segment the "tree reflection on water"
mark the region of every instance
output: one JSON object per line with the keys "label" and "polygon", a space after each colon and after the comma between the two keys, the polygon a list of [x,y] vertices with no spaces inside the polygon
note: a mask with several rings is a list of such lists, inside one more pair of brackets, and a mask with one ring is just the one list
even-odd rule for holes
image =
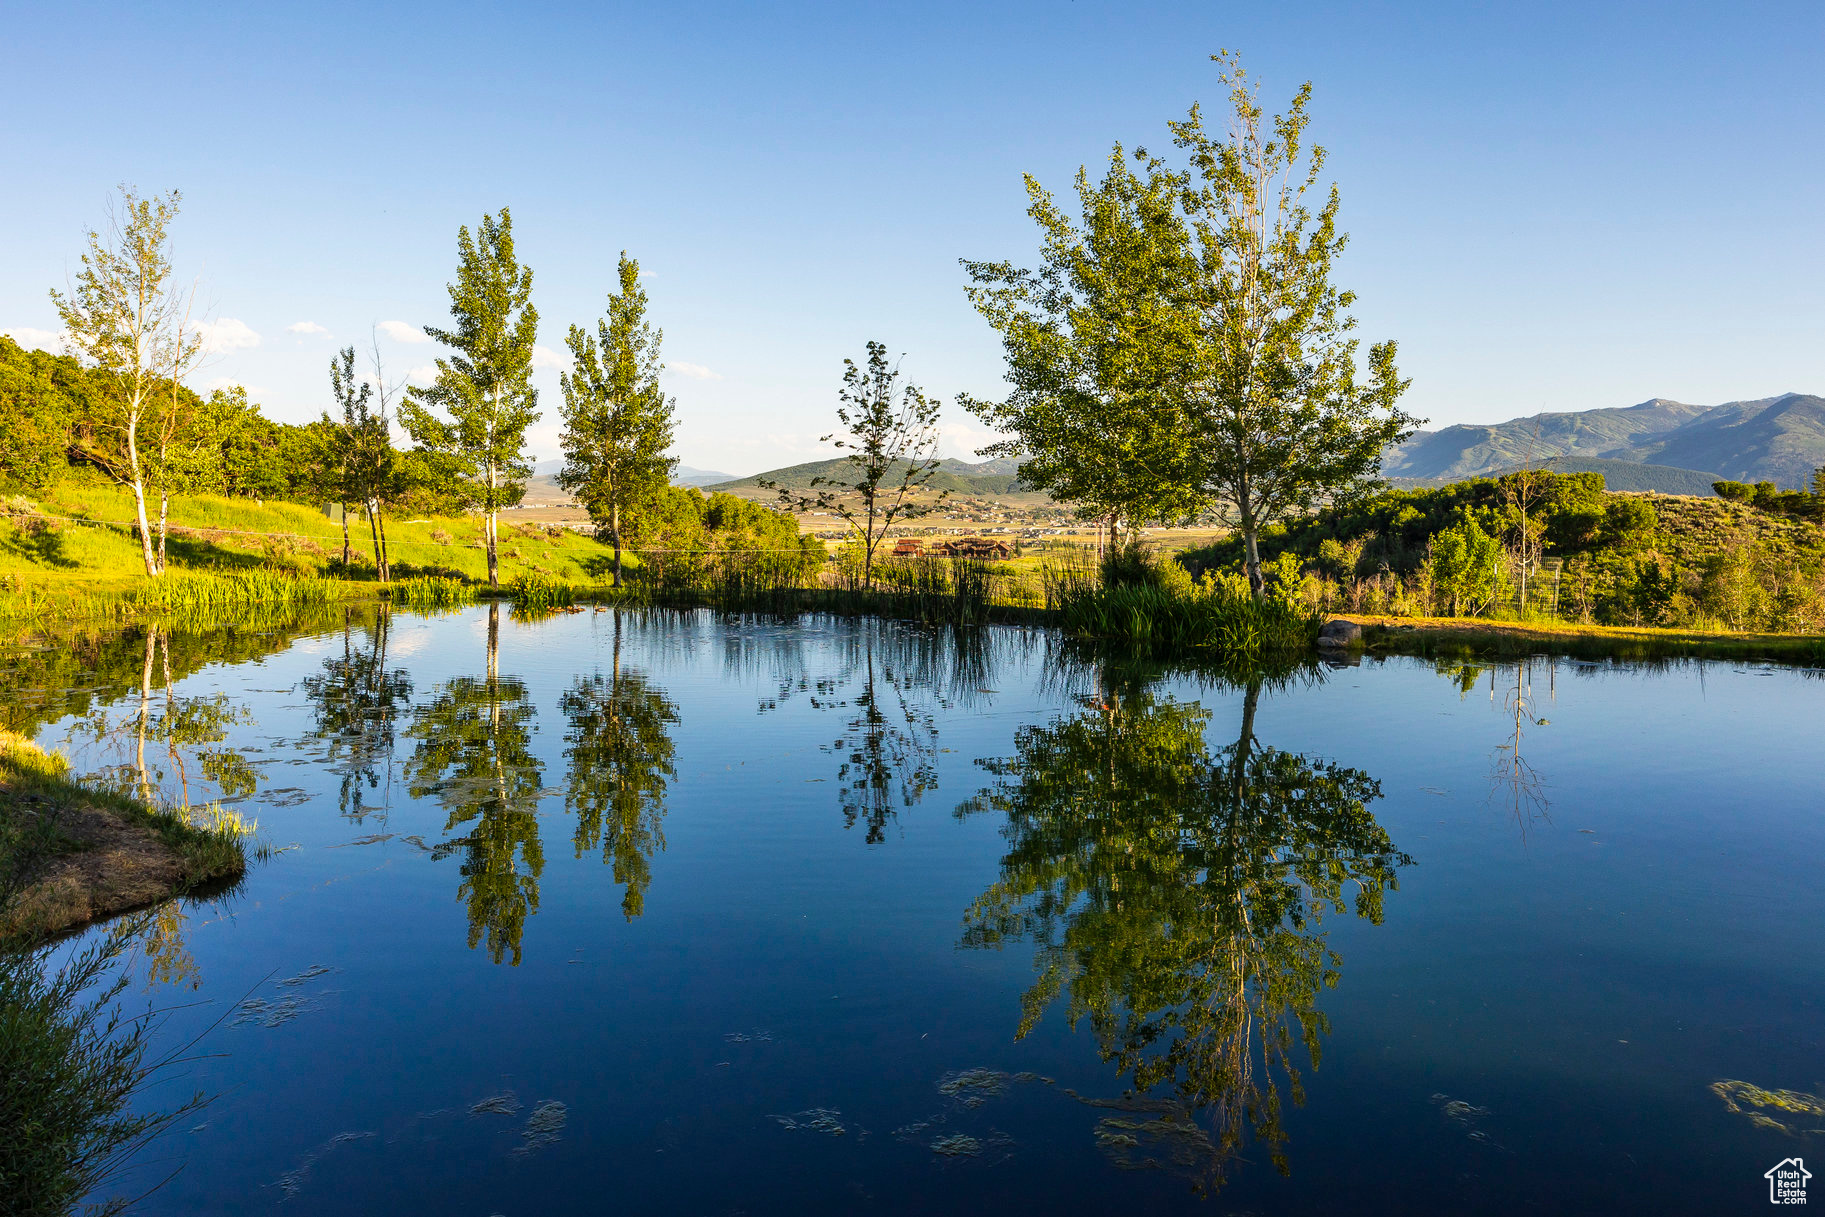
{"label": "tree reflection on water", "polygon": [[991,948],[1024,938],[1036,944],[1038,979],[1022,1000],[1021,1036],[1061,997],[1072,1025],[1087,1019],[1103,1056],[1129,1078],[1136,1096],[1126,1106],[1146,1119],[1105,1119],[1098,1142],[1128,1166],[1176,1162],[1212,1191],[1221,1185],[1249,1130],[1286,1172],[1281,1089],[1297,1104],[1304,1100],[1297,1045],[1316,1068],[1329,1025],[1318,996],[1338,982],[1342,962],[1321,928],[1325,915],[1347,911],[1379,924],[1385,892],[1397,888],[1397,868],[1409,864],[1368,809],[1382,789],[1366,772],[1261,745],[1254,731],[1263,678],[1246,681],[1236,742],[1212,751],[1205,739],[1211,711],[1106,676],[1098,692],[1079,697],[1077,713],[1019,731],[1013,756],[980,762],[997,780],[959,808],[959,815],[997,814],[1006,818],[1001,876],[966,912],[964,945]]}
{"label": "tree reflection on water", "polygon": [[577,817],[573,844],[578,858],[598,847],[616,882],[624,886],[622,910],[629,921],[640,915],[651,879],[651,857],[665,845],[662,828],[668,784],[675,778],[675,747],[668,730],[680,720],[675,705],[640,672],[621,665],[621,613],[616,610],[612,674],[578,677],[558,703],[568,719],[566,809]]}
{"label": "tree reflection on water", "polygon": [[483,678],[463,677],[442,683],[415,712],[411,732],[418,742],[404,769],[414,799],[435,795],[448,811],[445,831],[472,824],[467,835],[440,843],[433,852],[438,858],[462,851],[460,896],[467,905],[470,948],[485,940],[492,961],[519,963],[525,919],[537,910],[543,858],[537,823],[543,768],[531,745],[536,713],[523,680],[498,674],[499,608],[489,606],[487,675]]}
{"label": "tree reflection on water", "polygon": [[320,674],[300,682],[313,707],[316,728],[312,736],[326,747],[326,761],[340,776],[338,806],[343,815],[359,824],[374,807],[364,801],[364,791],[383,790],[379,809],[383,815],[389,803],[382,786],[391,786],[397,720],[410,704],[412,681],[405,668],[389,668],[387,654],[391,623],[390,609],[381,605],[366,626],[366,645],[355,644],[352,616],[345,618],[341,654],[328,657]]}

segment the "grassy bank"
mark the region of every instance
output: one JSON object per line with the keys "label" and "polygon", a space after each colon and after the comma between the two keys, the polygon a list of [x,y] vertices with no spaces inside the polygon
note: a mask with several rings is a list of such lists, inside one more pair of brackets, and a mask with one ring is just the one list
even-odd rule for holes
{"label": "grassy bank", "polygon": [[[139,1149],[205,1103],[202,1094],[162,1111],[146,1111],[136,1098],[151,1077],[176,1065],[183,1050],[161,1058],[150,1053],[157,1016],[127,1017],[120,1002],[130,979],[122,964],[152,928],[154,913],[127,916],[62,961],[49,945],[52,936],[104,916],[151,904],[245,872],[245,829],[237,818],[218,809],[168,811],[75,781],[64,758],[45,753],[23,736],[0,730],[0,1199],[0,1209],[10,1214],[62,1217],[111,1186]],[[120,1212],[129,1202],[116,1196],[83,1211]]]}
{"label": "grassy bank", "polygon": [[96,919],[153,903],[245,872],[247,827],[234,814],[218,808],[162,809],[120,793],[93,788],[74,779],[64,758],[46,753],[22,736],[0,730],[0,941],[26,945]]}
{"label": "grassy bank", "polygon": [[[45,621],[135,617],[193,607],[212,611],[246,604],[300,603],[375,594],[377,590],[367,523],[358,517],[350,520],[352,563],[342,564],[342,526],[314,509],[294,504],[191,495],[173,502],[166,577],[152,581],[145,576],[138,543],[131,532],[131,497],[114,488],[71,486],[38,500],[12,499],[0,505],[0,621]],[[397,579],[485,582],[486,562],[479,517],[387,520],[388,545]],[[611,552],[586,533],[537,523],[518,523],[509,512],[501,521],[500,560],[503,585],[519,578],[588,585],[606,578]]]}
{"label": "grassy bank", "polygon": [[1513,657],[1531,654],[1551,654],[1629,660],[1688,658],[1776,662],[1809,665],[1825,664],[1825,638],[1819,635],[1751,634],[1659,628],[1623,627],[1572,624],[1556,621],[1532,622],[1477,619],[1394,617],[1347,614],[1342,618],[1362,625],[1364,647],[1371,652],[1436,657]]}

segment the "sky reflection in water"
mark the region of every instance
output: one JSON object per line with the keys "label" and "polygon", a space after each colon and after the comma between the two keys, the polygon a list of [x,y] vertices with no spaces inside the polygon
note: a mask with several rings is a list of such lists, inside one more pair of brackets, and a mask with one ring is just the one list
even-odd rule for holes
{"label": "sky reflection in water", "polygon": [[149,1213],[923,1212],[1079,1211],[1312,1212],[1734,1212],[1766,1192],[1761,1175],[1825,1119],[1755,1106],[1768,1090],[1820,1092],[1822,819],[1812,771],[1824,684],[1797,672],[1690,665],[1655,670],[1546,662],[1475,669],[1405,660],[1253,678],[1097,664],[1014,629],[959,636],[884,623],[581,612],[527,622],[483,607],[439,617],[375,614],[98,642],[10,658],[11,724],[71,750],[79,769],[234,802],[281,851],[227,898],[166,911],[144,969],[156,1004],[186,1001],[167,1033],[188,1036],[228,1012],[186,1085],[221,1091],[202,1123],[150,1155],[187,1168],[145,1205]]}

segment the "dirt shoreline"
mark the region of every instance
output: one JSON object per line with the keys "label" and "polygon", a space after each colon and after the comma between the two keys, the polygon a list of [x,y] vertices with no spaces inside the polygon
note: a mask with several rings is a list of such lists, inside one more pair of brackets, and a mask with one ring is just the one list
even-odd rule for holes
{"label": "dirt shoreline", "polygon": [[129,798],[91,789],[70,777],[67,762],[15,733],[0,732],[0,939],[39,941],[109,917],[154,905],[212,882],[238,877],[247,866],[239,829],[194,825],[178,814],[156,810]]}

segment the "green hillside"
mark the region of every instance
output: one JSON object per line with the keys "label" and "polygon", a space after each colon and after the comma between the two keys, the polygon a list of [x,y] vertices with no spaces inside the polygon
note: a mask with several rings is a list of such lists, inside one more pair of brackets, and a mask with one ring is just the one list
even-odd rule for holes
{"label": "green hillside", "polygon": [[[1609,492],[1651,492],[1668,495],[1711,496],[1713,483],[1722,479],[1716,474],[1691,469],[1639,462],[1567,456],[1542,462],[1540,468],[1559,473],[1591,472],[1601,474]],[[1495,477],[1517,470],[1499,470]]]}
{"label": "green hillside", "polygon": [[[1019,485],[1016,461],[1001,459],[972,463],[951,458],[940,462],[938,469],[925,485],[934,491],[948,491],[955,495],[978,497],[1015,493],[1025,489]],[[724,482],[705,488],[709,491],[739,492],[759,489],[762,481],[774,482],[784,489],[802,493],[811,490],[813,480],[821,477],[846,479],[852,476],[848,460],[841,457],[787,467]],[[902,475],[907,465],[902,461],[893,467],[886,480],[892,484]]]}

